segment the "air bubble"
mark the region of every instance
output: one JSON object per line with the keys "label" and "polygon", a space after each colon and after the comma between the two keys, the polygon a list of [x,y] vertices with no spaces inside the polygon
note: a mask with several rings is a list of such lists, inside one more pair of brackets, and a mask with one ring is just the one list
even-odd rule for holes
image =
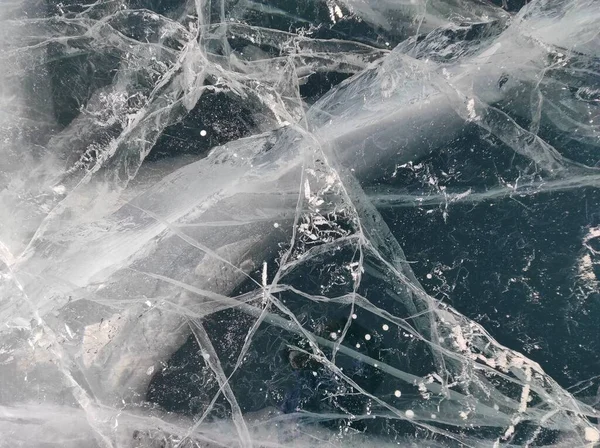
{"label": "air bubble", "polygon": [[590,427],[586,427],[584,431],[584,436],[586,441],[591,442],[599,442],[600,440],[600,433],[597,429]]}

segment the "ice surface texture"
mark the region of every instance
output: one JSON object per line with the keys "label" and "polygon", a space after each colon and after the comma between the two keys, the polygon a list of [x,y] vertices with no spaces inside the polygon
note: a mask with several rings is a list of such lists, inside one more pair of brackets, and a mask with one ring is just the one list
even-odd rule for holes
{"label": "ice surface texture", "polygon": [[[164,447],[417,446],[421,447],[592,446],[599,440],[597,379],[585,372],[599,372],[598,218],[600,170],[600,5],[594,0],[534,0],[517,13],[477,0],[135,1],[3,2],[0,11],[0,447]],[[555,213],[558,197],[579,205],[578,210]]]}

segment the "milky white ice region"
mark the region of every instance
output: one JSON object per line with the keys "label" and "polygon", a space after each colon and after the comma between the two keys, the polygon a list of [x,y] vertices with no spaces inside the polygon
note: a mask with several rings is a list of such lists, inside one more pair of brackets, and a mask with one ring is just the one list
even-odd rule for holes
{"label": "milky white ice region", "polygon": [[[380,190],[374,182],[396,167],[415,170],[421,160],[473,129],[536,169],[525,196],[599,186],[596,167],[573,160],[537,134],[544,127],[597,150],[600,97],[598,73],[600,8],[591,0],[534,0],[516,15],[477,0],[381,1],[305,1],[293,12],[251,0],[214,2],[182,1],[160,6],[121,1],[47,5],[44,10],[23,1],[0,5],[0,376],[0,435],[7,446],[36,447],[228,447],[347,446],[592,446],[599,441],[597,404],[558,383],[536,362],[494,340],[485,328],[424,290],[377,207],[439,206],[446,220],[451,204],[490,201],[524,191],[519,179],[500,179],[496,188],[448,191],[429,173],[423,182],[437,193],[425,197]],[[202,385],[187,414],[171,412],[147,401],[151,383],[169,373],[169,359],[191,338],[199,349],[196,382]],[[578,274],[589,285],[595,283],[593,227],[583,238]],[[307,93],[314,75],[326,77],[333,73],[347,79],[327,92]],[[370,30],[361,36],[342,32],[349,25]],[[298,17],[297,10],[325,11],[325,16]],[[233,101],[223,112],[206,98]],[[176,400],[178,383],[163,394]],[[161,159],[165,139],[171,145]],[[198,112],[203,121],[190,123]]]}

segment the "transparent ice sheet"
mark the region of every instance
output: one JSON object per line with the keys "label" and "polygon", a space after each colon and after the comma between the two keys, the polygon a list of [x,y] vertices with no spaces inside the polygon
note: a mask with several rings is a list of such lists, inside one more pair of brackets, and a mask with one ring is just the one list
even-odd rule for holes
{"label": "transparent ice sheet", "polygon": [[[256,446],[593,446],[600,436],[594,377],[568,389],[522,352],[499,343],[447,287],[423,285],[433,277],[405,256],[400,243],[418,232],[401,220],[412,212],[437,219],[441,228],[464,208],[516,202],[531,210],[549,193],[594,191],[598,185],[600,90],[600,7],[592,0],[533,1],[514,16],[489,3],[470,1],[404,1],[276,2],[107,2],[34,5],[7,2],[0,5],[0,259],[2,263],[0,290],[0,447]],[[581,319],[594,319],[599,228],[590,224],[581,235],[580,259],[574,265]],[[197,392],[183,399],[186,409],[174,409],[184,381]],[[588,341],[566,340],[565,345],[583,343],[598,351],[593,333]],[[442,263],[433,273],[446,286]],[[560,248],[542,247],[550,255]],[[514,324],[507,314],[506,331]]]}

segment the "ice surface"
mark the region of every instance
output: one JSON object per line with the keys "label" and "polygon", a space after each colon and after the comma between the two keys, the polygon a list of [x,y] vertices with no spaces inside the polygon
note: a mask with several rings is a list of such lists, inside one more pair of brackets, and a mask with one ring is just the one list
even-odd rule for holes
{"label": "ice surface", "polygon": [[600,6],[593,0],[534,0],[516,13],[478,0],[418,1],[130,1],[53,3],[3,2],[0,12],[0,447],[153,447],[422,446],[426,447],[593,446],[598,440],[598,315],[600,139]]}

